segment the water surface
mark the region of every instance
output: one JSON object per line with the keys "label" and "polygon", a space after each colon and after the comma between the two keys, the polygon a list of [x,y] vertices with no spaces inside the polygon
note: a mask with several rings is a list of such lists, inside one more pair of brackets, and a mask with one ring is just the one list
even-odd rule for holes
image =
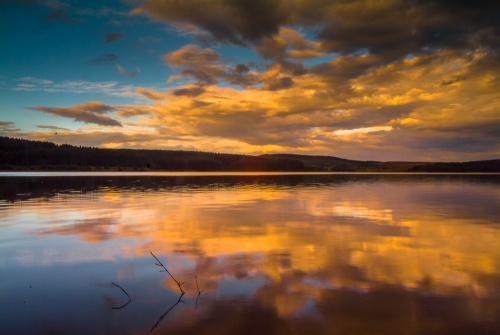
{"label": "water surface", "polygon": [[[114,173],[105,175],[48,175],[40,174],[0,176],[0,333],[5,334],[291,334],[497,334],[500,329],[500,207],[500,175],[407,175],[403,174],[259,175],[181,174],[123,175]],[[175,281],[156,264],[152,252],[182,285],[183,295]]]}

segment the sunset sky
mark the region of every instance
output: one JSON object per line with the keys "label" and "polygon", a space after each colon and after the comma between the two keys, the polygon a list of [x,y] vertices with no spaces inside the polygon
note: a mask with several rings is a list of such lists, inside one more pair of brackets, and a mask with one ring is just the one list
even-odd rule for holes
{"label": "sunset sky", "polygon": [[12,137],[107,148],[141,148],[195,150],[244,154],[285,153],[330,155],[359,160],[465,161],[500,158],[500,1],[432,0],[151,0],[2,0],[0,4],[0,135]]}

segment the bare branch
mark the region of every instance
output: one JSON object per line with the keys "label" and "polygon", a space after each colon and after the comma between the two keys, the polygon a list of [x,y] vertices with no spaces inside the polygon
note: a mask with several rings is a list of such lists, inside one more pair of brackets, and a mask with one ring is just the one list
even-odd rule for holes
{"label": "bare branch", "polygon": [[127,296],[129,299],[129,301],[123,305],[119,307],[112,307],[112,309],[119,309],[123,308],[128,305],[131,301],[131,298],[127,292],[120,286],[119,285],[112,282],[111,284],[112,284],[117,287],[121,289]]}
{"label": "bare branch", "polygon": [[197,276],[196,274],[195,276],[196,284],[198,292],[198,293],[195,305],[195,310],[197,310],[198,301],[200,296],[202,292],[202,290],[201,292],[198,285]]}
{"label": "bare branch", "polygon": [[156,328],[157,328],[159,324],[165,317],[175,306],[181,302],[185,303],[186,302],[182,301],[182,298],[185,293],[183,292],[182,292],[177,302],[170,307],[165,313],[161,315],[155,324],[151,329],[150,332],[151,332]]}
{"label": "bare branch", "polygon": [[151,255],[156,259],[157,263],[154,264],[156,265],[163,268],[165,270],[160,270],[160,272],[167,272],[174,281],[175,281],[179,288],[181,293],[181,297],[185,292],[181,287],[184,282],[181,283],[173,277],[173,276],[163,264],[150,250]]}
{"label": "bare branch", "polygon": [[201,292],[198,285],[197,276],[198,275],[195,275],[196,285],[199,295],[202,291]]}

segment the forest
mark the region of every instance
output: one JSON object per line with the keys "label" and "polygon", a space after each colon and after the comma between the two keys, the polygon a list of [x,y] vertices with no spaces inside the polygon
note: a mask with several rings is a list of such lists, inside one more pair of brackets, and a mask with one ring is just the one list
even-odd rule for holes
{"label": "forest", "polygon": [[331,156],[320,156],[285,154],[269,154],[258,156],[208,152],[173,150],[133,149],[108,149],[92,147],[75,146],[66,144],[59,145],[51,142],[39,141],[5,137],[0,137],[0,170],[5,171],[269,171],[294,172],[307,171],[352,172],[500,172],[500,159],[479,161],[446,163],[442,162],[387,162],[350,160]]}
{"label": "forest", "polygon": [[304,171],[306,168],[300,160],[283,158],[268,158],[243,155],[190,151],[131,149],[108,149],[67,145],[68,144],[59,145],[49,142],[37,141],[0,137],[0,170],[83,171],[109,170],[114,171],[145,171],[149,170],[160,171]]}

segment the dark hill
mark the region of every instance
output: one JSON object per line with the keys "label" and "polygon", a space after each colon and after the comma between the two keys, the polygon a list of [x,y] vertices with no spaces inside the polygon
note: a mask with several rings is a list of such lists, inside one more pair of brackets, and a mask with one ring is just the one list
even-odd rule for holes
{"label": "dark hill", "polygon": [[431,163],[412,167],[411,171],[416,172],[489,172],[493,173],[496,172],[500,172],[500,159],[494,159],[496,160],[472,161],[468,162],[452,163]]}
{"label": "dark hill", "polygon": [[304,171],[306,167],[298,160],[279,158],[267,158],[241,155],[191,151],[116,149],[106,149],[90,147],[80,147],[69,145],[58,145],[48,142],[0,137],[0,170],[104,170],[127,171],[155,170],[162,171]]}
{"label": "dark hill", "polygon": [[143,171],[147,170],[164,171],[281,171],[288,172],[311,171],[352,172],[500,172],[500,159],[459,163],[388,162],[350,160],[331,156],[317,156],[286,154],[272,154],[257,156],[191,151],[128,149],[107,149],[67,145],[58,145],[54,143],[4,137],[0,137],[0,170],[84,171],[101,170],[124,171]]}
{"label": "dark hill", "polygon": [[273,158],[283,158],[300,160],[309,170],[316,171],[347,172],[407,172],[416,167],[426,164],[421,162],[390,162],[368,161],[361,161],[351,160],[330,156],[314,156],[306,155],[284,154],[269,154],[262,157]]}
{"label": "dark hill", "polygon": [[317,156],[289,154],[267,154],[260,157],[280,159],[293,159],[301,161],[308,170],[313,171],[350,172],[500,172],[500,159],[479,161],[445,163],[439,162],[435,163],[417,162],[394,162],[362,161],[351,160],[330,156]]}

